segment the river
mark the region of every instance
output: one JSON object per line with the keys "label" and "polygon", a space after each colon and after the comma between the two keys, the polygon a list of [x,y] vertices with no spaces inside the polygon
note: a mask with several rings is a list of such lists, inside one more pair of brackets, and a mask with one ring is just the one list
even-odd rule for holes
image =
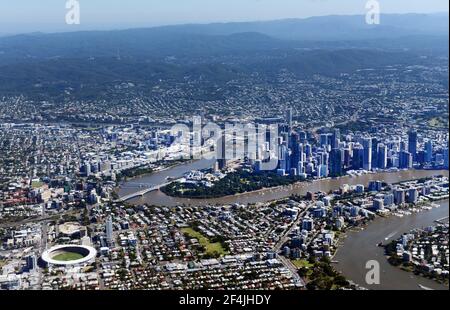
{"label": "river", "polygon": [[[127,202],[134,204],[147,204],[161,206],[169,206],[190,205],[194,206],[213,205],[224,205],[237,203],[241,204],[245,204],[271,201],[288,197],[292,195],[303,195],[309,192],[315,192],[320,191],[327,192],[338,189],[344,184],[354,185],[361,184],[367,186],[370,181],[375,180],[381,180],[389,183],[393,183],[436,175],[444,175],[448,176],[448,171],[444,170],[435,171],[427,170],[410,170],[406,171],[377,173],[351,177],[348,176],[337,179],[323,179],[310,182],[302,182],[288,186],[273,188],[231,196],[209,199],[194,199],[170,197],[159,191],[153,191],[140,198],[133,199]],[[123,183],[119,190],[119,196],[122,197],[131,193],[138,192],[145,188],[140,185],[145,185],[145,187],[151,187],[168,182],[166,177],[175,178],[179,178],[185,173],[192,170],[210,168],[214,162],[213,160],[200,160],[176,166],[163,171],[154,173],[150,175],[137,178]]]}
{"label": "river", "polygon": [[[342,244],[339,248],[334,258],[338,262],[335,266],[337,270],[341,271],[347,278],[360,285],[369,289],[378,290],[421,290],[420,285],[436,290],[447,290],[449,288],[434,281],[402,270],[389,264],[384,254],[384,249],[376,245],[381,242],[385,244],[398,238],[403,234],[417,228],[422,228],[433,225],[435,220],[449,216],[449,200],[439,202],[440,207],[401,218],[394,216],[387,218],[378,218],[367,226],[363,231],[353,231],[348,233]],[[375,260],[379,262],[380,266],[380,285],[367,285],[365,281],[366,274],[368,270],[365,265],[369,260]]]}
{"label": "river", "polygon": [[[347,278],[362,286],[372,289],[420,289],[419,284],[434,289],[449,289],[433,281],[408,273],[390,265],[384,255],[384,250],[376,246],[379,242],[388,242],[413,229],[433,225],[434,221],[449,215],[449,205],[448,200],[440,203],[441,207],[408,216],[401,218],[393,216],[389,218],[379,218],[362,231],[358,232],[350,232],[335,256],[335,260],[339,262],[336,266]],[[244,204],[270,201],[285,198],[294,194],[303,195],[309,191],[313,192],[322,191],[327,192],[338,189],[344,184],[354,185],[361,184],[366,185],[373,180],[381,180],[389,183],[393,183],[437,175],[449,175],[448,170],[433,171],[429,170],[410,170],[395,172],[386,172],[350,177],[346,176],[338,179],[324,179],[311,182],[303,182],[289,186],[262,190],[233,196],[211,199],[187,199],[170,197],[159,191],[152,192],[141,198],[136,198],[128,202],[134,204],[147,204],[163,206],[193,205],[197,206],[222,204],[223,205],[237,203]],[[119,197],[142,190],[142,183],[146,186],[153,186],[167,182],[167,177],[174,178],[180,177],[186,172],[197,169],[203,169],[212,167],[214,160],[200,160],[183,164],[149,175],[141,177],[122,183],[119,192]],[[365,267],[365,262],[376,259],[381,265],[381,284],[369,286],[365,283],[365,276],[367,271]],[[386,241],[386,237],[391,238]]]}

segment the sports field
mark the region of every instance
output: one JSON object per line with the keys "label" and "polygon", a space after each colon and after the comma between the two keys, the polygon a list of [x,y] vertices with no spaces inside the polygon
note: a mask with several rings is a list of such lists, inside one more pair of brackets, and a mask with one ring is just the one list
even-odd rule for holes
{"label": "sports field", "polygon": [[78,260],[83,258],[84,256],[78,253],[70,252],[64,252],[53,257],[52,259],[56,260],[57,261],[62,261],[64,262],[69,261],[73,261]]}

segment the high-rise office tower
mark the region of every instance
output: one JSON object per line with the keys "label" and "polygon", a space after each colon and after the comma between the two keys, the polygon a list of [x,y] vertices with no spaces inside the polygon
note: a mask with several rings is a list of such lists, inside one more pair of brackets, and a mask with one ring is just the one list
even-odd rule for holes
{"label": "high-rise office tower", "polygon": [[418,164],[422,164],[426,162],[427,152],[424,150],[420,150],[417,152],[416,161]]}
{"label": "high-rise office tower", "polygon": [[308,143],[304,145],[304,151],[306,155],[306,158],[309,159],[311,157],[312,153],[312,148],[310,144]]}
{"label": "high-rise office tower", "polygon": [[296,168],[297,170],[298,164],[302,159],[301,156],[302,156],[302,152],[300,148],[301,146],[299,142],[299,137],[297,133],[293,133],[291,134],[290,143],[290,148],[292,152],[290,156],[290,167],[292,168]]}
{"label": "high-rise office tower", "polygon": [[336,128],[336,129],[333,130],[332,138],[331,143],[331,148],[334,149],[339,148],[340,138],[340,130]]}
{"label": "high-rise office tower", "polygon": [[299,157],[301,162],[305,162],[306,160],[305,152],[304,147],[304,146],[301,142],[299,145]]}
{"label": "high-rise office tower", "polygon": [[399,154],[399,168],[402,169],[411,169],[413,166],[413,158],[411,153],[410,152],[402,151]]}
{"label": "high-rise office tower", "polygon": [[330,135],[328,134],[321,134],[320,137],[320,146],[323,147],[328,145],[329,143],[329,139]]}
{"label": "high-rise office tower", "polygon": [[37,267],[37,259],[36,255],[32,254],[29,255],[25,257],[26,263],[26,267],[27,271],[35,271]]}
{"label": "high-rise office tower", "polygon": [[368,171],[372,170],[372,138],[365,138],[363,141],[364,154],[363,161],[363,169]]}
{"label": "high-rise office tower", "polygon": [[282,169],[285,171],[289,171],[290,167],[290,160],[289,151],[288,147],[284,144],[280,145],[279,146],[279,151],[278,155],[279,161],[278,169]]}
{"label": "high-rise office tower", "polygon": [[352,153],[351,148],[344,148],[343,151],[343,164],[345,169],[350,168],[351,166],[352,157],[351,155]]}
{"label": "high-rise office tower", "polygon": [[333,177],[341,176],[343,173],[343,154],[342,150],[336,148],[331,150],[329,158],[330,163],[329,165],[330,171],[330,175]]}
{"label": "high-rise office tower", "polygon": [[225,169],[227,165],[226,154],[226,140],[225,131],[223,131],[222,136],[218,139],[217,146],[218,150],[216,152],[218,167],[219,170],[221,170]]}
{"label": "high-rise office tower", "polygon": [[113,228],[112,217],[110,216],[108,216],[106,220],[105,226],[106,234],[106,239],[107,243],[109,246],[113,245]]}
{"label": "high-rise office tower", "polygon": [[373,138],[372,141],[372,159],[373,167],[377,167],[378,161],[378,148],[379,142],[377,138]]}
{"label": "high-rise office tower", "polygon": [[415,161],[417,156],[417,152],[418,136],[416,131],[412,130],[408,132],[408,152],[411,153],[412,157],[413,157],[413,161]]}
{"label": "high-rise office tower", "polygon": [[290,131],[292,130],[293,120],[293,112],[292,108],[288,108],[286,112],[286,122],[289,128],[289,132]]}
{"label": "high-rise office tower", "polygon": [[328,165],[324,164],[320,165],[317,166],[316,174],[317,172],[316,176],[321,178],[326,177],[328,177]]}
{"label": "high-rise office tower", "polygon": [[305,131],[301,131],[297,134],[299,134],[299,139],[301,143],[305,143],[307,139],[307,133]]}
{"label": "high-rise office tower", "polygon": [[297,167],[298,174],[302,174],[306,172],[305,171],[304,162],[300,161],[298,164],[298,169]]}
{"label": "high-rise office tower", "polygon": [[425,158],[425,162],[430,163],[432,162],[433,154],[433,148],[432,141],[430,140],[425,143],[425,153],[426,151]]}
{"label": "high-rise office tower", "polygon": [[358,170],[363,168],[364,150],[363,146],[359,144],[355,144],[353,148],[352,164],[352,168],[355,170]]}
{"label": "high-rise office tower", "polygon": [[387,167],[387,146],[383,144],[379,144],[378,146],[377,159],[377,167],[380,169],[386,169]]}
{"label": "high-rise office tower", "polygon": [[400,151],[406,151],[406,143],[404,141],[400,141],[399,150]]}
{"label": "high-rise office tower", "polygon": [[294,147],[300,143],[300,137],[298,133],[294,131],[293,130],[290,134],[289,144],[289,148],[293,149]]}
{"label": "high-rise office tower", "polygon": [[329,154],[328,152],[324,152],[322,155],[322,163],[328,165],[329,161]]}

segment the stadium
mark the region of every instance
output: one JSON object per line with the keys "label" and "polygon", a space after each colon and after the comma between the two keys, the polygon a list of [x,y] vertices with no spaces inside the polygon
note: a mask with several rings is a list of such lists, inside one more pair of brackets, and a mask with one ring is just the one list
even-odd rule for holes
{"label": "stadium", "polygon": [[48,264],[55,265],[65,266],[74,265],[78,265],[88,263],[94,260],[96,256],[97,252],[94,248],[88,246],[74,245],[58,245],[60,246],[55,246],[45,251],[42,256],[42,260]]}

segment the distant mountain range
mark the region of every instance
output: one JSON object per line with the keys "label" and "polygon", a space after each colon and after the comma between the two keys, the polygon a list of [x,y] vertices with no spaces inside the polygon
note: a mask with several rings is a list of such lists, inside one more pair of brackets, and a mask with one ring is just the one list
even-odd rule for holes
{"label": "distant mountain range", "polygon": [[372,48],[443,48],[448,43],[448,14],[407,14],[403,15],[381,15],[381,25],[366,25],[364,16],[330,16],[262,22],[232,23],[197,25],[185,25],[110,31],[98,31],[46,34],[37,33],[4,37],[0,37],[0,64],[10,61],[16,61],[57,57],[99,57],[120,55],[135,57],[191,56],[216,55],[254,51],[293,48],[359,48],[363,47]]}
{"label": "distant mountain range", "polygon": [[421,62],[420,57],[424,55],[448,57],[448,14],[406,14],[402,15],[381,15],[381,25],[366,25],[364,16],[331,16],[261,22],[229,23],[198,25],[184,25],[137,29],[106,31],[89,31],[47,34],[39,33],[0,37],[0,93],[15,93],[36,88],[32,85],[54,85],[56,89],[101,81],[105,83],[120,80],[143,82],[156,79],[183,79],[186,75],[207,76],[219,80],[226,80],[256,71],[266,74],[272,74],[283,68],[287,68],[302,76],[314,74],[337,74],[341,72],[371,66],[396,64],[400,62],[413,64]]}
{"label": "distant mountain range", "polygon": [[386,39],[404,36],[431,35],[448,35],[448,13],[438,13],[436,14],[389,14],[381,15],[381,21],[380,25],[370,25],[365,22],[365,16],[353,15],[338,15],[318,17],[314,17],[303,19],[293,19],[259,22],[223,23],[219,23],[203,25],[193,25],[171,26],[156,28],[154,30],[159,31],[192,33],[214,35],[227,35],[235,33],[248,32],[257,32],[281,39],[322,41],[331,40],[335,41],[352,40]]}

